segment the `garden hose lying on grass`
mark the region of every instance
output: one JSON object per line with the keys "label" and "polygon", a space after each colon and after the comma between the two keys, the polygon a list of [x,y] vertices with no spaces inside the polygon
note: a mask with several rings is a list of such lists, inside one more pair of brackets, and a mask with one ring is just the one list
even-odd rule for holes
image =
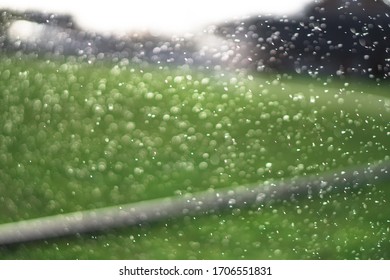
{"label": "garden hose lying on grass", "polygon": [[266,204],[275,201],[289,200],[300,197],[314,196],[334,190],[361,187],[385,181],[390,181],[390,159],[374,164],[368,164],[352,168],[315,175],[276,181],[269,181],[250,186],[241,186],[233,188],[218,189],[180,196],[157,199],[97,209],[83,211],[16,222],[0,225],[0,245],[9,244],[50,238],[81,233],[99,231],[117,227],[142,224],[183,216],[189,216],[212,213],[224,209]]}

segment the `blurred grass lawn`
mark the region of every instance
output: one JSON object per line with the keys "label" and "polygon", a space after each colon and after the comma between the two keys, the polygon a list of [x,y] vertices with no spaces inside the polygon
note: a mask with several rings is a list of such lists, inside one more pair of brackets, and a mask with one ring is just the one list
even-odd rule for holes
{"label": "blurred grass lawn", "polygon": [[[44,216],[182,194],[204,190],[261,182],[271,178],[290,178],[389,158],[389,113],[388,82],[381,85],[368,81],[330,81],[326,83],[312,79],[282,75],[253,76],[242,73],[218,73],[189,70],[132,66],[125,59],[117,64],[99,63],[90,65],[71,59],[54,61],[2,56],[0,64],[0,224]],[[346,259],[390,259],[390,181],[361,189],[292,201],[281,201],[254,209],[240,209],[197,217],[186,217],[138,227],[129,227],[102,233],[88,234],[0,247],[0,259]]]}

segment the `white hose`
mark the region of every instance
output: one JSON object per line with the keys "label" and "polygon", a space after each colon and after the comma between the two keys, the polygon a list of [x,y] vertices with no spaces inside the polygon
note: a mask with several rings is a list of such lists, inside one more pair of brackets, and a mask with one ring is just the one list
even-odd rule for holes
{"label": "white hose", "polygon": [[4,224],[0,225],[0,245],[9,244],[50,238],[81,233],[97,231],[118,227],[142,224],[180,216],[214,213],[222,209],[236,208],[248,206],[261,205],[275,201],[288,200],[302,196],[313,195],[339,189],[345,189],[351,187],[362,187],[382,181],[390,182],[390,159],[383,162],[356,167],[341,171],[328,172],[323,174],[278,181],[270,181],[255,185],[212,190],[182,196],[163,198],[91,210],[82,211]]}

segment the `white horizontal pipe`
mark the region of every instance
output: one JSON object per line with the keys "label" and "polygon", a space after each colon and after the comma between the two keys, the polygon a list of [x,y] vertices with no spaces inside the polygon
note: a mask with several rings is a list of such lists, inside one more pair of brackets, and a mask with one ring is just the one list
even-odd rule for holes
{"label": "white horizontal pipe", "polygon": [[103,208],[39,218],[0,225],[0,244],[9,244],[88,232],[99,231],[117,227],[143,224],[175,217],[213,213],[219,210],[264,204],[279,200],[289,199],[331,191],[336,188],[361,187],[381,181],[390,181],[390,160],[378,163],[364,165],[341,171],[327,172],[323,174],[278,181],[268,181],[257,185],[211,190],[182,196],[163,198]]}

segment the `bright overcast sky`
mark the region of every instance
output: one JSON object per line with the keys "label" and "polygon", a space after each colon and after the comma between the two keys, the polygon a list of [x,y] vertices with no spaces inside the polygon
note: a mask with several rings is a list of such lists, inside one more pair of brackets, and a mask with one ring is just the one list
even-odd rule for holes
{"label": "bright overcast sky", "polygon": [[177,33],[190,32],[210,23],[217,23],[224,20],[246,15],[263,14],[290,14],[300,10],[307,3],[314,0],[190,0],[139,0],[135,1],[131,0],[106,0],[102,1],[82,0],[0,0],[0,8],[10,8],[18,10],[36,10],[49,12],[66,13],[72,14],[77,23],[83,28],[103,32],[107,32],[122,33],[135,30],[150,30],[154,32],[162,32]]}

